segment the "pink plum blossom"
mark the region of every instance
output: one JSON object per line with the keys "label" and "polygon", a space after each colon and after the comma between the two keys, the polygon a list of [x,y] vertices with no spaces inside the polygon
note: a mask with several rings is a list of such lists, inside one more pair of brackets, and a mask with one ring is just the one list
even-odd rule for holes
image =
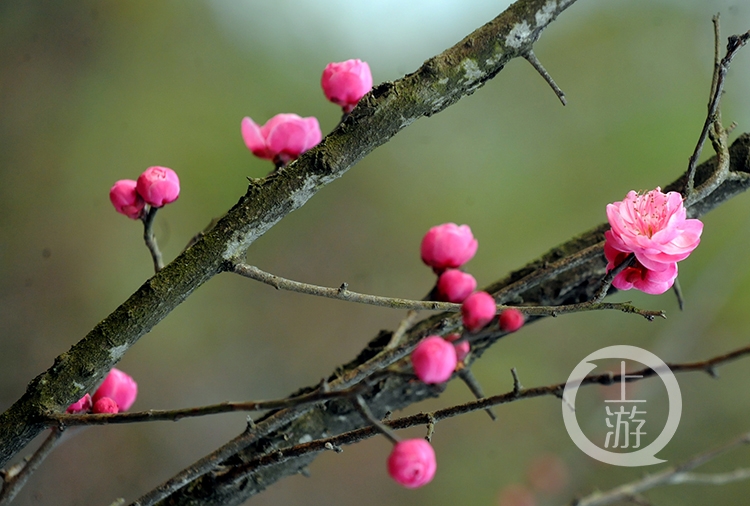
{"label": "pink plum blossom", "polygon": [[147,169],[138,177],[136,190],[147,204],[157,208],[174,201],[178,198],[180,191],[180,184],[178,176],[172,169],[158,166],[154,166]]}
{"label": "pink plum blossom", "polygon": [[605,251],[608,261],[608,271],[617,265],[616,258],[624,258],[632,252],[635,256],[637,263],[628,268],[615,278],[613,285],[621,289],[635,288],[653,294],[662,293],[671,287],[677,274],[676,262],[683,260],[698,246],[703,228],[701,220],[686,218],[686,212],[681,195],[676,192],[663,193],[657,188],[642,195],[631,190],[623,201],[607,205],[606,212],[611,229],[605,232],[606,247]]}
{"label": "pink plum blossom", "polygon": [[322,135],[318,121],[315,117],[303,118],[295,114],[279,114],[271,118],[264,126],[259,126],[250,117],[245,117],[241,123],[241,131],[244,142],[250,151],[259,158],[271,160],[279,164],[284,165],[290,161],[295,159],[308,150],[320,143]]}
{"label": "pink plum blossom", "polygon": [[94,404],[92,412],[95,414],[114,414],[119,412],[119,408],[117,403],[112,399],[108,397],[99,398]]}
{"label": "pink plum blossom", "polygon": [[496,311],[496,304],[494,298],[486,292],[479,291],[469,296],[463,303],[461,309],[464,327],[471,332],[475,332],[479,330],[489,323],[494,318]]}
{"label": "pink plum blossom", "polygon": [[439,336],[429,336],[418,343],[411,356],[411,360],[415,374],[422,382],[429,384],[443,383],[450,378],[457,365],[457,352],[455,347],[449,342]]}
{"label": "pink plum blossom", "polygon": [[101,399],[106,397],[112,399],[118,407],[119,412],[127,411],[135,401],[137,394],[137,385],[131,376],[115,368],[113,368],[93,396],[94,406]]}
{"label": "pink plum blossom", "polygon": [[454,223],[447,223],[430,228],[421,242],[421,257],[424,263],[432,267],[435,272],[440,273],[449,268],[458,268],[474,257],[478,247],[478,243],[474,237],[468,224],[459,226]]}
{"label": "pink plum blossom", "polygon": [[448,269],[441,274],[437,283],[437,300],[455,303],[461,303],[476,289],[477,283],[475,279],[472,275],[456,269]]}
{"label": "pink plum blossom", "polygon": [[88,413],[92,408],[92,400],[90,394],[86,393],[83,397],[76,402],[72,404],[67,408],[66,412],[70,414],[77,414]]}
{"label": "pink plum blossom", "polygon": [[[627,290],[634,288],[648,294],[652,294],[657,295],[665,292],[671,288],[678,274],[678,267],[676,262],[661,265],[663,270],[652,270],[645,267],[636,259],[633,264],[625,269],[615,277],[612,283],[614,287],[620,290]],[[624,261],[629,254],[615,249],[610,246],[609,242],[605,242],[604,250],[605,256],[608,260],[607,271],[611,270]]]}
{"label": "pink plum blossom", "polygon": [[445,339],[449,342],[453,343],[456,353],[458,362],[462,362],[470,352],[470,344],[467,340],[459,341],[461,335],[457,333],[446,335]]}
{"label": "pink plum blossom", "polygon": [[132,219],[139,219],[145,206],[145,202],[136,190],[137,182],[133,180],[118,180],[112,187],[109,192],[110,199],[116,211]]}
{"label": "pink plum blossom", "polygon": [[524,315],[517,309],[513,308],[509,308],[500,312],[499,321],[499,326],[502,331],[507,332],[514,332],[520,329],[524,325],[525,321]]}
{"label": "pink plum blossom", "polygon": [[435,453],[429,442],[421,438],[406,440],[396,443],[388,458],[387,465],[389,475],[398,483],[407,488],[418,488],[430,482],[433,478],[436,471],[436,460]]}
{"label": "pink plum blossom", "polygon": [[325,95],[328,100],[342,107],[345,113],[351,112],[361,98],[372,89],[373,81],[371,72],[368,64],[358,59],[351,59],[340,63],[333,62],[328,64],[324,69],[321,80],[321,85]]}

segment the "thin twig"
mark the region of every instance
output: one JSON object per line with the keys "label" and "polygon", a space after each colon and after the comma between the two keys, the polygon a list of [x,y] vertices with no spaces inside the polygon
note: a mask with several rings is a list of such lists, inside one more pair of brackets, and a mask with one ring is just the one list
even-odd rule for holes
{"label": "thin twig", "polygon": [[653,488],[660,486],[687,483],[722,484],[737,480],[750,478],[750,470],[741,469],[731,473],[725,473],[714,475],[691,474],[687,472],[741,445],[750,444],[750,431],[720,447],[699,454],[680,464],[668,468],[658,473],[647,475],[640,479],[617,487],[605,492],[596,492],[588,496],[574,500],[571,506],[603,506],[625,500]]}
{"label": "thin twig", "polygon": [[675,278],[673,286],[673,291],[677,299],[679,308],[682,312],[684,309],[684,299],[683,294],[679,280],[679,278]]}
{"label": "thin twig", "polygon": [[363,391],[367,386],[360,384],[345,390],[329,391],[322,387],[316,391],[301,395],[282,399],[239,402],[224,402],[211,405],[171,410],[151,410],[139,412],[108,414],[82,414],[76,415],[64,413],[51,413],[47,415],[46,421],[49,425],[62,423],[67,426],[84,425],[98,425],[132,423],[159,421],[176,421],[186,418],[241,411],[255,411],[279,409],[305,405],[335,398],[350,397]]}
{"label": "thin twig", "polygon": [[722,485],[736,481],[750,479],[750,468],[740,468],[733,471],[724,473],[680,473],[676,475],[670,480],[669,484],[681,484],[686,483],[705,484]]}
{"label": "thin twig", "polygon": [[[715,63],[707,116],[703,126],[695,149],[689,160],[687,175],[687,183],[684,191],[685,205],[689,206],[701,200],[711,193],[725,180],[729,173],[729,161],[725,130],[721,127],[720,120],[719,106],[724,86],[725,78],[732,60],[737,53],[750,39],[750,31],[743,34],[729,37],[727,47],[727,53],[719,62],[716,57],[719,53],[715,51]],[[713,129],[712,142],[717,153],[717,167],[711,176],[698,189],[694,189],[694,181],[697,163],[706,139]],[[715,40],[719,39],[719,15],[713,17]]]}
{"label": "thin twig", "polygon": [[524,57],[544,79],[552,89],[561,102],[564,107],[567,103],[566,98],[564,93],[555,82],[551,76],[538,59],[532,49],[530,50],[524,55]]}
{"label": "thin twig", "polygon": [[31,476],[50,453],[56,448],[65,429],[63,426],[57,426],[52,428],[49,435],[42,444],[31,456],[26,462],[12,468],[2,473],[2,488],[0,491],[0,506],[5,506],[11,503],[11,502],[26,483]]}
{"label": "thin twig", "polygon": [[394,444],[397,444],[400,440],[396,434],[386,425],[375,417],[361,395],[356,395],[354,398],[354,404],[357,409],[368,422]]}
{"label": "thin twig", "polygon": [[[458,377],[465,383],[477,400],[485,397],[481,386],[469,367],[463,367],[458,372]],[[494,412],[491,408],[484,409],[491,419],[491,420],[496,422],[497,418]]]}
{"label": "thin twig", "polygon": [[161,253],[157,243],[156,238],[153,232],[153,225],[156,214],[159,208],[154,207],[150,207],[149,211],[141,218],[144,224],[144,232],[143,237],[146,245],[152,257],[154,268],[156,273],[163,269],[164,265]]}
{"label": "thin twig", "polygon": [[436,425],[436,420],[429,414],[428,413],[427,435],[426,433],[425,439],[429,442],[431,442],[433,437]]}
{"label": "thin twig", "polygon": [[[405,299],[371,295],[350,291],[345,283],[338,288],[324,287],[296,281],[280,277],[261,270],[256,267],[241,263],[237,263],[232,267],[232,271],[245,277],[259,281],[279,289],[323,297],[397,309],[428,310],[450,312],[459,312],[462,304],[443,302]],[[545,316],[555,316],[571,313],[602,310],[616,310],[640,315],[650,320],[656,317],[665,317],[663,311],[642,310],[627,303],[601,303],[596,296],[594,300],[582,303],[558,306],[510,306],[498,304],[496,309],[498,313],[510,307],[514,308],[526,315]],[[627,259],[623,264],[612,270],[603,281],[602,291],[605,295],[611,281],[618,272],[626,267]]]}
{"label": "thin twig", "polygon": [[607,274],[603,279],[600,287],[591,300],[592,303],[596,303],[600,302],[605,298],[612,283],[615,277],[635,262],[635,255],[631,252],[623,261],[610,271]]}
{"label": "thin twig", "polygon": [[511,372],[513,379],[513,391],[514,395],[520,395],[523,389],[517,371],[515,367],[513,367],[512,369],[511,367]]}

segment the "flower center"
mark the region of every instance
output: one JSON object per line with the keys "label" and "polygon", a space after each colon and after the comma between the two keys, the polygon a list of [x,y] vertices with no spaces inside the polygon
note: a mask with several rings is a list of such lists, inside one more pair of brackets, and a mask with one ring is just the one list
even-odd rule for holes
{"label": "flower center", "polygon": [[650,238],[657,232],[663,229],[668,219],[666,205],[666,200],[660,192],[651,191],[643,195],[637,195],[635,200],[631,201],[635,220],[635,233],[641,235],[645,235]]}

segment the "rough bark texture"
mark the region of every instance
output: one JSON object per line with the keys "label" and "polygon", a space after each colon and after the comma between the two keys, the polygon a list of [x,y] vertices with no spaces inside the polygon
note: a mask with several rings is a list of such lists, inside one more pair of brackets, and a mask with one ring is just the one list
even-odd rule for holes
{"label": "rough bark texture", "polygon": [[529,51],[545,27],[576,0],[520,0],[491,22],[477,30],[453,47],[425,62],[416,72],[397,81],[382,83],[363,99],[346,121],[314,148],[282,171],[260,180],[254,180],[245,195],[203,238],[147,282],[124,303],[100,323],[82,340],[56,359],[54,365],[31,382],[25,394],[0,417],[0,468],[45,428],[39,418],[44,412],[61,410],[97,386],[128,349],[197,288],[224,268],[228,260],[244,256],[249,246],[286,215],[302,206],[321,188],[342,175],[361,159],[418,118],[438,113],[464,96],[472,93],[499,72],[508,61]]}
{"label": "rough bark texture", "polygon": [[[314,407],[295,410],[293,422],[273,431],[223,462],[218,469],[206,474],[169,496],[158,504],[171,505],[238,505],[282,478],[298,473],[311,463],[316,455],[310,454],[258,469],[247,466],[247,462],[262,455],[272,455],[298,443],[332,436],[367,425],[349,401],[335,400]],[[547,277],[535,287],[519,294],[524,304],[552,305],[571,304],[589,300],[598,288],[605,273],[606,262],[602,253],[561,275]],[[425,385],[407,374],[384,374],[377,380],[366,398],[374,414],[379,417],[430,397],[440,396],[443,387]],[[732,178],[726,181],[706,199],[688,210],[693,217],[698,217],[750,187],[750,133],[740,136],[730,147]],[[604,223],[554,248],[538,259],[517,270],[485,289],[493,293],[511,284],[547,269],[547,265],[575,254],[602,241],[609,225]],[[426,335],[434,333],[447,334],[459,325],[456,313],[442,313],[418,323],[404,336],[404,347],[408,347]],[[372,340],[356,359],[338,369],[328,380],[333,382],[354,371],[368,361],[375,360],[389,342],[391,334],[383,332]],[[473,359],[479,358],[482,353],[505,334],[493,329],[483,332],[473,347]],[[696,186],[705,180],[714,168],[716,156],[699,165],[696,176]],[[263,433],[263,428],[290,414],[290,410],[283,410],[268,415],[257,424],[256,430]],[[685,186],[684,176],[666,187],[665,191],[679,191]],[[311,391],[316,385],[301,391]]]}

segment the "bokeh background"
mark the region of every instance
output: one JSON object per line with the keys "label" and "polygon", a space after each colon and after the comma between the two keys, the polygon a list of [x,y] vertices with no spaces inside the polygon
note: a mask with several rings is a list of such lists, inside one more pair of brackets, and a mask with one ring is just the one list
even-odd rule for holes
{"label": "bokeh background", "polygon": [[[23,392],[27,383],[121,303],[153,273],[140,225],[112,211],[107,190],[117,179],[137,177],[148,165],[166,165],[178,171],[182,182],[181,199],[159,212],[155,229],[167,261],[175,257],[194,234],[233,205],[246,189],[246,177],[263,177],[272,166],[252,156],[241,141],[239,126],[244,115],[261,123],[280,111],[317,116],[325,133],[335,127],[341,111],[324,99],[318,84],[326,63],[358,57],[370,63],[376,82],[398,79],[499,13],[508,2],[483,0],[377,1],[48,1],[0,2],[0,409],[8,408]],[[345,281],[361,292],[419,298],[430,288],[434,276],[419,261],[418,245],[428,227],[448,221],[470,224],[482,247],[467,268],[484,285],[605,219],[604,206],[632,189],[647,190],[670,182],[684,170],[704,118],[712,61],[712,15],[720,11],[725,35],[750,29],[750,4],[741,0],[579,1],[544,33],[535,51],[569,97],[565,108],[526,62],[517,59],[482,89],[437,116],[416,122],[258,240],[249,251],[250,262],[279,275],[334,287]],[[318,380],[355,355],[379,329],[394,329],[403,313],[286,293],[225,273],[202,287],[127,353],[119,366],[137,380],[141,391],[134,409],[186,407],[223,401],[279,397]],[[531,462],[561,462],[569,477],[553,492],[537,495],[538,505],[563,504],[575,495],[637,479],[645,470],[601,465],[578,450],[565,433],[558,399],[544,398],[501,406],[494,424],[482,412],[439,423],[434,441],[440,466],[434,483],[414,492],[392,484],[384,469],[390,445],[380,437],[316,459],[310,476],[285,479],[249,502],[258,505],[500,504],[508,488],[540,479]],[[511,389],[510,367],[517,367],[525,387],[562,382],[584,356],[606,345],[642,345],[670,362],[705,359],[750,342],[750,195],[742,195],[706,216],[702,245],[679,267],[687,308],[680,313],[673,295],[618,294],[615,298],[666,311],[670,319],[651,323],[621,313],[577,314],[539,322],[500,342],[473,369],[489,394]],[[41,467],[16,502],[34,505],[106,505],[118,496],[133,500],[244,429],[244,413],[178,422],[90,428],[64,444]],[[680,375],[684,406],[680,429],[660,455],[672,463],[748,430],[750,365],[746,360],[723,367],[718,382],[703,374]],[[750,491],[748,481],[719,487],[691,485],[663,488],[647,494],[656,505],[740,504]],[[727,84],[723,118],[739,123],[738,132],[750,131],[750,49],[736,57]],[[465,387],[456,381],[441,399],[413,407],[414,412],[469,400]],[[590,388],[586,425],[603,429],[601,390]],[[706,470],[729,470],[750,463],[750,450],[743,448],[708,466]],[[639,394],[665,403],[658,380],[638,385]]]}

